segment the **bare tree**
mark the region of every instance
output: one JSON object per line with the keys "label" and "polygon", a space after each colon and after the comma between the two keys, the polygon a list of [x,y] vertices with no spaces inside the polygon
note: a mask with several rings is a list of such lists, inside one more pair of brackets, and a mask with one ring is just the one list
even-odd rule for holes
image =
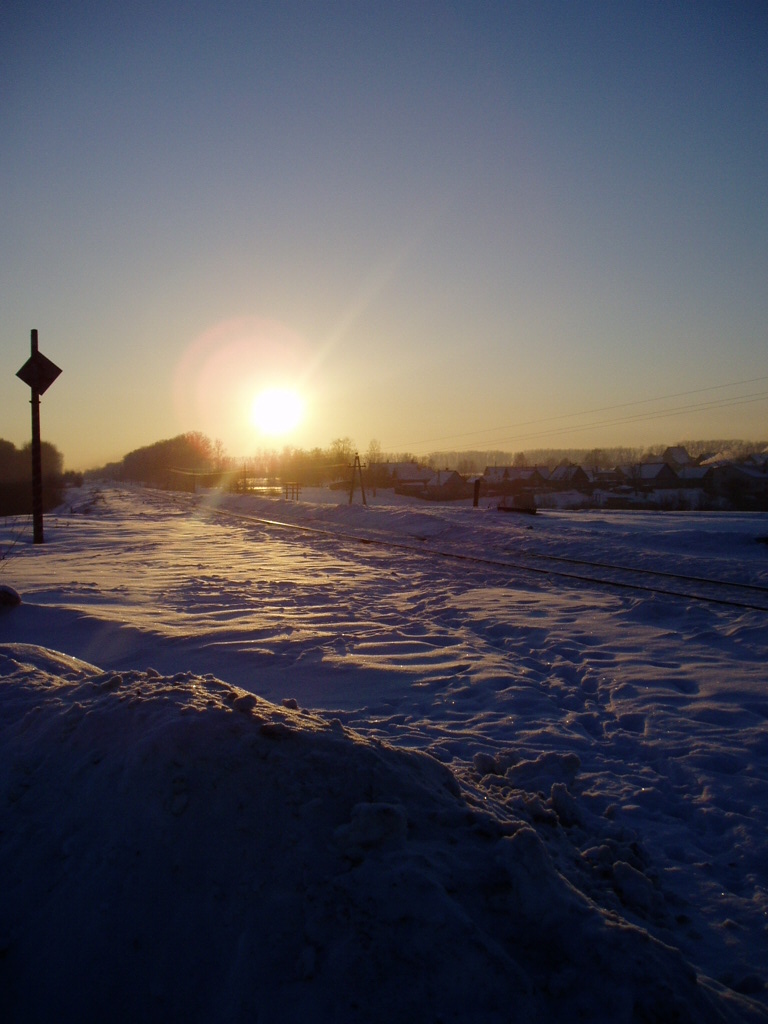
{"label": "bare tree", "polygon": [[330,451],[331,457],[334,462],[338,464],[345,463],[350,463],[354,457],[355,451],[353,441],[347,436],[340,438],[336,438],[331,442]]}
{"label": "bare tree", "polygon": [[375,439],[371,439],[369,443],[366,455],[366,459],[369,466],[383,461],[382,454],[382,450],[379,441]]}

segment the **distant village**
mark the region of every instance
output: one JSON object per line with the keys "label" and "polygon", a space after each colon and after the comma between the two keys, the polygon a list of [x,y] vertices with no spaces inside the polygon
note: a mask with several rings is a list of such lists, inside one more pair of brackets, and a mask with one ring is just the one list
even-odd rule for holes
{"label": "distant village", "polygon": [[119,462],[90,472],[89,476],[141,483],[148,486],[194,491],[197,487],[218,487],[298,498],[306,488],[327,486],[345,491],[363,482],[367,491],[389,490],[427,501],[473,500],[505,510],[531,512],[540,509],[648,509],[694,511],[768,511],[768,446],[765,442],[723,441],[709,445],[705,442],[682,443],[644,453],[638,449],[546,450],[531,452],[447,452],[430,454],[428,466],[409,453],[387,458],[374,441],[362,461],[348,438],[336,439],[328,449],[285,449],[282,453],[268,452],[246,460],[231,459],[203,434],[193,432],[132,451]]}
{"label": "distant village", "polygon": [[591,508],[617,509],[726,510],[768,511],[768,449],[736,459],[714,453],[692,457],[684,446],[667,447],[657,460],[616,466],[610,469],[593,468],[564,461],[552,469],[546,466],[498,465],[486,466],[482,474],[462,474],[455,470],[436,471],[413,462],[370,463],[367,470],[368,485],[374,488],[393,488],[395,492],[433,501],[468,499],[495,499],[501,508],[529,511],[539,508],[566,509]]}

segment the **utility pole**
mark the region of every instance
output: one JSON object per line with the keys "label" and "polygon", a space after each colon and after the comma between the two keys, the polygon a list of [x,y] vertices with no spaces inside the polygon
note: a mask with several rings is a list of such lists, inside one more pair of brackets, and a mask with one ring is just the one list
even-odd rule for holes
{"label": "utility pole", "polygon": [[362,468],[358,452],[356,453],[352,467],[352,474],[349,499],[349,504],[351,504],[353,499],[355,484],[355,473],[358,472],[359,476],[360,486],[363,505],[367,505],[366,497],[364,487],[362,473]]}
{"label": "utility pole", "polygon": [[60,374],[62,370],[38,351],[38,331],[34,329],[31,332],[31,356],[16,375],[31,388],[32,426],[32,477],[33,543],[44,544],[43,512],[42,458],[40,424],[40,397]]}

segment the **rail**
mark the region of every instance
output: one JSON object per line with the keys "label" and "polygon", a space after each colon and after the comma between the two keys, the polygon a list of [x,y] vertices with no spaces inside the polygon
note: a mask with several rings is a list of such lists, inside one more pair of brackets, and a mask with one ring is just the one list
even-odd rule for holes
{"label": "rail", "polygon": [[[422,557],[437,557],[468,564],[481,565],[501,573],[509,570],[604,587],[670,596],[752,611],[768,612],[768,587],[644,568],[542,554],[531,554],[530,560],[564,562],[612,573],[613,578],[567,571],[525,561],[500,559],[442,548],[362,534],[331,530],[249,515],[222,509],[209,509],[216,515],[278,529],[328,537],[338,540],[406,551]],[[687,585],[694,584],[702,589],[698,592],[640,582],[636,577],[649,580],[653,578],[677,580]],[[756,593],[765,596],[765,604],[756,603],[747,598]]]}

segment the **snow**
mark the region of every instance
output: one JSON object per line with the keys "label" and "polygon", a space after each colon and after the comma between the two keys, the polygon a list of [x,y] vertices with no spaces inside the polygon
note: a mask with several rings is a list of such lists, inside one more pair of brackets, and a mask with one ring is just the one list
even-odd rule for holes
{"label": "snow", "polygon": [[[528,518],[462,503],[425,506],[380,489],[366,507],[343,492],[304,491],[302,501],[156,492],[93,484],[69,494],[67,505],[45,519],[46,544],[35,546],[12,520],[0,525],[0,582],[23,600],[0,609],[0,1012],[3,1020],[395,1021],[768,1021],[768,692],[766,688],[768,556],[766,516],[758,514],[549,512]],[[608,565],[749,584],[718,603],[699,600],[694,583],[634,574],[639,589],[587,582],[585,575],[618,579]]]}

